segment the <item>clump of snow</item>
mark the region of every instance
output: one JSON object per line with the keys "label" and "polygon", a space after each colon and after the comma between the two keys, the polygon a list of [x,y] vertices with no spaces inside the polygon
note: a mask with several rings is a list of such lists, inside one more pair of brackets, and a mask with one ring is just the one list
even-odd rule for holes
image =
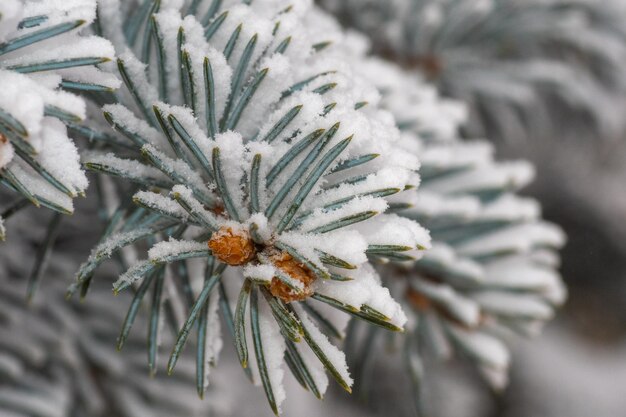
{"label": "clump of snow", "polygon": [[141,236],[146,234],[147,229],[142,228],[138,228],[132,231],[117,233],[112,235],[107,238],[97,246],[95,247],[90,256],[89,261],[96,260],[102,258],[110,258],[113,252],[121,247],[125,242],[132,241]]}
{"label": "clump of snow", "polygon": [[152,166],[146,165],[135,160],[119,158],[112,153],[105,154],[92,152],[93,153],[88,153],[83,156],[83,163],[88,164],[95,164],[105,166],[114,169],[124,175],[125,177],[137,179],[144,179],[149,178],[154,179],[165,180],[166,178],[162,172]]}
{"label": "clump of snow", "polygon": [[206,209],[193,195],[192,190],[180,184],[174,186],[171,193],[176,199],[180,198],[188,205],[191,210],[192,215],[200,218],[204,222],[217,228],[218,220],[214,214]]}
{"label": "clump of snow", "polygon": [[189,252],[204,252],[208,251],[207,245],[205,243],[185,240],[178,240],[171,238],[169,240],[160,242],[152,246],[148,252],[148,258],[154,262],[159,262],[168,257],[174,257]]}
{"label": "clump of snow", "polygon": [[124,127],[124,129],[140,137],[154,145],[165,145],[165,142],[160,133],[146,122],[144,119],[139,119],[125,106],[118,104],[108,104],[102,107],[103,113],[109,113],[114,121]]}
{"label": "clump of snow", "polygon": [[324,368],[308,345],[304,343],[297,343],[295,346],[297,351],[300,355],[317,389],[321,395],[324,395],[329,385],[329,381]]}
{"label": "clump of snow", "polygon": [[260,129],[258,135],[259,138],[264,138],[275,125],[288,111],[297,106],[301,106],[299,113],[285,128],[283,132],[276,140],[289,138],[294,131],[294,128],[315,119],[322,114],[324,106],[324,102],[319,95],[306,92],[298,92],[280,103],[279,107],[271,113]]}
{"label": "clump of snow", "polygon": [[35,54],[25,55],[6,60],[2,65],[8,67],[42,63],[49,61],[67,60],[93,56],[95,50],[99,56],[104,60],[110,60],[114,58],[115,52],[110,42],[97,36],[91,36],[87,37],[80,37],[73,43],[71,49],[64,45],[39,51]]}
{"label": "clump of snow", "polygon": [[391,245],[406,246],[413,249],[426,249],[431,247],[430,243],[431,239],[428,231],[414,222],[396,215],[389,215],[382,217],[378,217],[361,227],[362,232],[367,236],[367,240],[370,245]]}
{"label": "clump of snow", "polygon": [[255,213],[250,216],[247,222],[250,226],[255,225],[256,227],[256,232],[259,237],[265,242],[269,242],[272,237],[273,237],[272,233],[272,229],[268,223],[267,217],[261,213]]}
{"label": "clump of snow", "polygon": [[319,347],[341,377],[349,387],[353,385],[353,380],[350,375],[346,361],[345,354],[330,342],[329,340],[308,317],[300,307],[296,305],[295,309],[299,312],[299,316],[303,327],[310,337]]}
{"label": "clump of snow", "polygon": [[118,51],[118,61],[123,64],[129,78],[133,80],[136,92],[143,102],[146,103],[156,104],[158,101],[158,94],[156,89],[148,80],[146,73],[146,69],[147,65],[141,62],[129,49]]}
{"label": "clump of snow", "polygon": [[254,264],[249,264],[244,267],[242,272],[244,277],[248,277],[256,281],[260,281],[268,283],[272,281],[272,279],[276,274],[276,269],[272,265],[264,264],[252,265]]}
{"label": "clump of snow", "polygon": [[174,200],[171,199],[158,193],[145,191],[138,191],[133,197],[134,200],[141,202],[145,206],[163,213],[171,214],[173,217],[185,220],[189,217],[188,213]]}
{"label": "clump of snow", "polygon": [[263,58],[259,65],[260,70],[267,70],[267,73],[263,81],[255,93],[255,97],[246,108],[242,114],[238,129],[246,136],[251,136],[252,133],[256,133],[265,120],[266,116],[267,108],[278,100],[283,92],[293,83],[293,73],[291,69],[291,61],[281,54],[275,54],[269,57]]}
{"label": "clump of snow", "polygon": [[60,121],[55,120],[51,120],[43,126],[42,137],[42,144],[37,159],[47,171],[75,194],[86,190],[88,183],[87,178],[80,165],[78,151],[76,147],[70,139],[64,133],[64,129]]}
{"label": "clump of snow", "polygon": [[388,207],[388,203],[383,199],[368,196],[354,199],[334,210],[328,211],[321,209],[317,209],[308,217],[304,220],[300,228],[305,231],[310,231],[327,226],[337,221],[347,217],[369,212],[375,215],[379,213],[383,213]]}
{"label": "clump of snow", "polygon": [[0,69],[0,81],[3,85],[3,89],[0,93],[0,108],[5,112],[10,112],[11,116],[19,121],[33,139],[37,138],[42,128],[41,123],[43,119],[43,115],[45,102],[40,93],[42,89],[31,79],[28,76],[10,71]]}
{"label": "clump of snow", "polygon": [[47,20],[37,27],[38,29],[55,25],[63,22],[77,20],[84,20],[90,24],[95,18],[96,13],[95,6],[95,2],[91,0],[73,0],[69,1],[61,0],[49,0],[44,2],[28,1],[24,2],[24,15],[29,16],[47,16]]}
{"label": "clump of snow", "polygon": [[245,160],[244,155],[245,150],[241,134],[231,131],[219,134],[215,138],[215,148],[219,148],[222,171],[229,193],[237,210],[245,211],[247,206],[244,202],[244,194],[241,185],[245,172],[241,162]]}
{"label": "clump of snow", "polygon": [[24,187],[30,191],[31,189],[37,199],[42,199],[59,207],[67,213],[73,213],[74,209],[72,199],[68,196],[54,187],[31,169],[30,168],[13,162],[8,168],[11,172]]}
{"label": "clump of snow", "polygon": [[312,234],[287,233],[282,234],[280,240],[296,248],[312,257],[317,258],[316,251],[321,251],[352,264],[357,265],[367,262],[367,258],[365,254],[367,247],[367,242],[361,233],[354,230],[345,230],[339,229],[322,235]]}
{"label": "clump of snow", "polygon": [[364,305],[372,307],[390,319],[390,322],[399,327],[403,327],[407,320],[406,316],[401,307],[392,297],[388,289],[383,287],[380,283],[373,269],[366,264],[354,271],[355,279],[351,281],[341,282],[326,280],[327,281],[317,280],[315,283],[315,291],[319,293],[344,303],[358,310]]}
{"label": "clump of snow", "polygon": [[193,170],[184,160],[171,158],[164,153],[160,151],[154,146],[150,144],[147,144],[142,147],[142,152],[152,155],[161,161],[162,165],[160,168],[170,176],[173,176],[182,178],[196,190],[201,190],[205,188],[203,180],[199,173]]}
{"label": "clump of snow", "polygon": [[114,289],[121,284],[131,285],[140,282],[145,276],[145,271],[152,267],[153,263],[148,260],[143,260],[134,264],[123,274],[119,278],[114,285]]}

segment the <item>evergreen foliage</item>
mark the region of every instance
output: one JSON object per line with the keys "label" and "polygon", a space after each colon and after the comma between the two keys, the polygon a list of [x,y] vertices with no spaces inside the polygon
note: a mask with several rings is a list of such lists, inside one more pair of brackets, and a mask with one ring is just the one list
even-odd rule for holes
{"label": "evergreen foliage", "polygon": [[[203,396],[210,366],[216,359],[222,344],[217,314],[218,306],[233,337],[241,363],[255,383],[260,381],[275,414],[285,396],[282,386],[283,360],[300,383],[321,399],[328,384],[324,368],[348,391],[352,383],[342,354],[320,329],[335,338],[341,337],[346,321],[342,312],[391,330],[401,331],[406,318],[368,261],[411,262],[429,245],[428,233],[414,222],[392,213],[404,207],[418,183],[418,160],[395,145],[400,136],[390,116],[368,101],[378,97],[336,51],[342,33],[323,30],[324,20],[304,2],[220,6],[219,2],[193,3],[176,7],[149,1],[150,6],[130,10],[117,67],[126,87],[104,109],[104,117],[116,132],[106,132],[125,146],[106,146],[83,157],[86,168],[115,177],[117,192],[106,199],[120,198],[122,206],[111,216],[107,233],[80,269],[70,292],[86,293],[96,269],[102,262],[124,248],[142,249],[141,242],[148,241],[147,259],[133,263],[114,285],[116,293],[132,286],[137,290],[118,340],[118,348],[125,344],[142,299],[150,292],[149,369],[156,373],[161,315],[171,311],[171,328],[178,335],[166,368],[172,373],[188,337],[197,330],[197,391]],[[119,32],[120,5],[103,1],[99,13],[102,32]],[[131,194],[126,194],[125,181],[136,184]],[[139,208],[128,206],[131,199]]]}
{"label": "evergreen foliage", "polygon": [[465,127],[471,137],[486,136],[494,140],[509,141],[537,138],[546,139],[585,132],[593,137],[617,138],[623,133],[624,125],[620,112],[606,111],[610,108],[624,108],[623,98],[626,87],[623,76],[626,53],[624,25],[624,5],[622,1],[566,0],[398,0],[387,1],[365,0],[321,0],[322,4],[337,14],[346,25],[359,29],[370,36],[377,53],[400,62],[406,67],[420,72],[435,84],[443,95],[460,99],[469,105],[471,116]]}
{"label": "evergreen foliage", "polygon": [[[376,51],[421,71],[421,76],[379,58],[368,57],[369,40],[348,30],[308,0],[5,0],[0,5],[0,180],[10,194],[1,194],[0,238],[5,239],[4,221],[31,203],[54,210],[32,265],[30,280],[17,285],[11,265],[25,265],[12,255],[29,253],[24,242],[38,238],[35,225],[16,228],[16,245],[0,255],[0,347],[0,412],[11,415],[64,416],[206,415],[220,406],[219,400],[191,401],[194,383],[199,397],[212,396],[208,379],[224,345],[222,333],[228,333],[245,374],[265,391],[271,410],[278,415],[287,393],[282,385],[287,368],[302,387],[322,399],[331,377],[350,393],[355,382],[367,385],[366,369],[378,355],[382,334],[401,343],[419,412],[423,409],[424,357],[449,358],[455,353],[468,359],[496,391],[506,386],[510,355],[506,344],[513,334],[534,335],[564,301],[567,293],[558,273],[558,250],[566,241],[561,229],[543,220],[538,202],[519,194],[535,175],[528,161],[496,161],[489,142],[466,138],[468,132],[490,132],[511,140],[540,131],[544,105],[553,116],[581,110],[606,134],[619,124],[594,106],[599,100],[614,100],[610,88],[622,92],[620,31],[616,18],[581,0],[529,1],[322,1],[349,25],[369,32]],[[67,254],[53,252],[56,237],[65,230],[61,215],[73,212],[72,198],[87,192],[85,170],[90,172],[99,215],[79,219],[77,226],[92,234],[95,221],[105,222],[104,231],[65,292],[65,283],[51,278],[33,298],[43,275],[66,275],[73,262]],[[89,141],[79,151],[69,135]],[[113,269],[115,296],[106,288]],[[165,361],[157,359],[164,349],[171,350]],[[599,51],[598,42],[611,46]]]}
{"label": "evergreen foliage", "polygon": [[95,19],[95,0],[54,1],[4,0],[0,6],[0,118],[0,182],[20,195],[20,199],[15,200],[0,213],[0,241],[5,238],[4,220],[31,202],[37,207],[44,206],[60,213],[69,214],[73,212],[72,198],[84,194],[88,184],[80,165],[78,152],[66,130],[76,126],[86,117],[85,103],[72,92],[93,91],[108,91],[119,86],[118,80],[94,67],[114,58],[114,50],[109,42],[97,36],[81,36],[80,32]]}

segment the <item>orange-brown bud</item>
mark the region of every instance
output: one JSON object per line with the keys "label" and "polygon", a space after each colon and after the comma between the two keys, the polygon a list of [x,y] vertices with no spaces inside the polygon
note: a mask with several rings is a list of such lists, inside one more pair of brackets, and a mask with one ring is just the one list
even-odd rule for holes
{"label": "orange-brown bud", "polygon": [[305,299],[313,294],[312,285],[316,278],[315,274],[306,266],[292,258],[292,256],[285,252],[280,252],[270,257],[274,265],[284,273],[288,275],[292,278],[299,281],[303,284],[303,291],[298,293],[294,292],[291,288],[281,281],[276,277],[273,278],[270,285],[270,293],[288,303],[295,301],[300,301]]}
{"label": "orange-brown bud", "polygon": [[245,231],[235,231],[230,227],[223,227],[216,231],[208,242],[208,246],[216,258],[225,263],[232,266],[236,266],[246,264],[255,258],[256,254],[256,250],[253,242],[249,234]]}
{"label": "orange-brown bud", "polygon": [[422,73],[426,75],[429,80],[436,80],[441,74],[443,70],[443,62],[437,56],[433,55],[427,55],[412,60],[409,64],[412,67],[417,67],[422,70]]}
{"label": "orange-brown bud", "polygon": [[421,311],[425,311],[429,310],[432,306],[431,301],[421,293],[409,288],[406,295],[408,300],[417,310]]}
{"label": "orange-brown bud", "polygon": [[220,205],[218,205],[214,207],[213,208],[211,211],[218,216],[224,216],[225,212],[225,210],[224,206]]}

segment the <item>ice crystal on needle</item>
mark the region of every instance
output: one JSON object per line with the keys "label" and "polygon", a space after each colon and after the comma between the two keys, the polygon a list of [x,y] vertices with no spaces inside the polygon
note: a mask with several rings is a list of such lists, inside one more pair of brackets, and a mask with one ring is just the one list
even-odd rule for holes
{"label": "ice crystal on needle", "polygon": [[[82,36],[78,33],[95,19],[96,0],[52,1],[18,0],[3,0],[0,7],[0,182],[37,206],[45,206],[62,213],[73,212],[72,198],[84,192],[87,186],[87,179],[81,168],[76,147],[68,136],[66,127],[85,118],[85,105],[79,97],[65,90],[88,91],[107,90],[116,87],[119,82],[113,76],[102,73],[94,66],[114,58],[113,46],[107,41],[97,36]],[[0,239],[4,236],[4,230],[0,225]]]}
{"label": "ice crystal on needle", "polygon": [[[171,373],[194,324],[198,324],[198,390],[201,395],[206,386],[206,356],[217,355],[220,336],[217,328],[211,328],[213,306],[219,303],[235,342],[240,361],[256,383],[260,381],[276,414],[285,395],[282,384],[284,362],[302,385],[321,398],[327,385],[323,367],[348,391],[352,383],[343,353],[328,340],[328,336],[341,336],[346,320],[339,310],[388,329],[401,330],[407,318],[370,265],[370,260],[412,262],[429,244],[429,234],[416,223],[392,213],[406,207],[418,182],[418,159],[399,148],[400,135],[390,114],[377,109],[378,92],[352,70],[352,64],[339,53],[343,35],[337,30],[322,32],[320,15],[306,0],[238,2],[203,1],[181,2],[144,2],[136,6],[103,0],[99,13],[102,30],[117,41],[119,74],[127,86],[116,103],[104,107],[105,118],[125,142],[111,154],[88,155],[84,162],[88,168],[139,184],[140,190],[132,198],[140,207],[134,210],[123,208],[112,219],[110,231],[83,266],[71,291],[87,288],[96,267],[111,254],[144,238],[152,241],[147,259],[133,264],[115,284],[115,291],[138,285],[136,303],[152,288],[154,304],[151,322],[158,323],[161,302],[187,312],[174,328],[179,335],[167,367]],[[157,326],[150,327],[149,366],[155,371],[158,334]],[[162,272],[176,262],[176,279],[165,284]],[[137,310],[131,307],[120,341],[122,346]],[[122,10],[129,16],[122,33]],[[161,174],[145,175],[151,166]],[[143,168],[130,169],[131,163]]]}

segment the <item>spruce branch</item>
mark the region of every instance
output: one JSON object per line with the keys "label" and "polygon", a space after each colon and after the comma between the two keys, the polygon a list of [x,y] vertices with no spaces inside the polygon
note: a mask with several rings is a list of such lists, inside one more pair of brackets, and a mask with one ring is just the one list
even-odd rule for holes
{"label": "spruce branch", "polygon": [[[343,354],[321,330],[340,337],[347,318],[340,311],[386,329],[401,331],[406,318],[370,264],[370,258],[414,262],[429,245],[429,236],[417,223],[386,212],[396,204],[407,205],[419,180],[417,158],[403,155],[398,130],[375,104],[377,94],[343,57],[341,30],[322,31],[317,9],[313,13],[305,2],[256,2],[225,6],[217,2],[177,7],[147,1],[138,7],[128,7],[125,36],[111,36],[120,52],[116,67],[126,87],[102,110],[113,131],[98,133],[116,138],[99,143],[83,160],[86,168],[112,177],[116,183],[132,182],[141,188],[131,197],[140,208],[125,213],[82,265],[69,295],[90,282],[98,265],[115,254],[148,252],[113,284],[116,292],[135,287],[136,294],[127,315],[117,347],[125,345],[143,299],[152,294],[148,357],[151,372],[157,369],[156,357],[160,308],[182,308],[184,317],[168,323],[176,338],[167,368],[172,374],[189,337],[198,333],[196,388],[202,397],[210,368],[218,356],[222,340],[215,316],[218,307],[229,326],[243,369],[263,385],[271,409],[277,414],[285,397],[282,381],[285,360],[298,380],[321,399],[328,384],[324,369],[349,391],[352,383]],[[99,26],[104,33],[121,33],[122,15],[115,2],[101,2],[99,9]]]}
{"label": "spruce branch", "polygon": [[[377,85],[383,96],[381,105],[392,112],[402,129],[404,149],[420,157],[421,184],[413,207],[399,212],[401,216],[418,221],[430,230],[433,246],[414,266],[386,274],[387,281],[397,298],[402,298],[409,320],[404,348],[407,369],[413,381],[418,409],[423,409],[422,386],[428,383],[428,372],[424,369],[422,357],[429,354],[441,359],[456,353],[470,360],[496,391],[506,387],[510,359],[506,341],[512,334],[534,336],[565,300],[566,290],[557,271],[559,264],[557,251],[564,243],[564,234],[558,227],[542,220],[539,203],[516,193],[533,179],[533,168],[526,161],[500,162],[494,161],[492,145],[480,140],[461,140],[456,134],[463,119],[462,103],[440,98],[432,86],[391,64],[378,59],[360,57],[362,73]],[[370,333],[370,341],[352,349],[354,361],[365,367],[370,361],[375,335]],[[354,338],[361,332],[352,332],[350,337]]]}

